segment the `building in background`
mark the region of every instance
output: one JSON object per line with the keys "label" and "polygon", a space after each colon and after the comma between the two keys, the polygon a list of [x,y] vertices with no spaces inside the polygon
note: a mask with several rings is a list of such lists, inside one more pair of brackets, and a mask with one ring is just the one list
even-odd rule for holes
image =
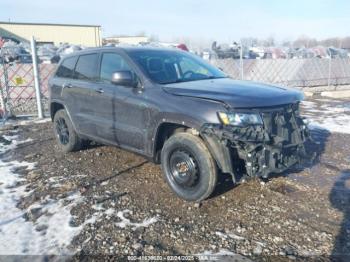
{"label": "building in background", "polygon": [[146,36],[114,36],[110,37],[107,37],[103,38],[103,43],[104,45],[109,44],[124,44],[135,45],[147,43],[149,42],[149,38]]}
{"label": "building in background", "polygon": [[20,42],[29,42],[32,36],[34,36],[38,44],[53,44],[57,46],[63,43],[67,43],[77,45],[81,45],[89,47],[97,47],[102,45],[101,36],[101,26],[97,25],[86,25],[64,24],[31,23],[4,22],[0,22],[0,38],[7,38],[19,41]]}

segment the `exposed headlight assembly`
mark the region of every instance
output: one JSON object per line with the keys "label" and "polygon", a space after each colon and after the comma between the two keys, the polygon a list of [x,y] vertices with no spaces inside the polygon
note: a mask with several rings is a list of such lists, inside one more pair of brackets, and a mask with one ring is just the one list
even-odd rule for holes
{"label": "exposed headlight assembly", "polygon": [[253,113],[232,113],[218,112],[218,116],[222,124],[227,125],[238,126],[257,125],[263,125],[263,121],[260,115],[261,114]]}

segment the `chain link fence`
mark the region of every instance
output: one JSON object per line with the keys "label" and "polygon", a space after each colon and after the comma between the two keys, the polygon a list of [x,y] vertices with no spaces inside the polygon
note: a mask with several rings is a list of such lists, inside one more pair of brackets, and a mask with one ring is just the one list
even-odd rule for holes
{"label": "chain link fence", "polygon": [[[16,63],[12,64],[10,63],[6,64],[4,63],[0,65],[0,84],[3,104],[1,107],[3,113],[5,106],[10,115],[25,114],[31,114],[37,112],[36,98],[35,93],[34,81],[33,64],[18,64]],[[45,111],[48,111],[48,81],[52,74],[56,68],[56,64],[39,64],[40,85],[41,97]]]}
{"label": "chain link fence", "polygon": [[[319,87],[328,87],[328,90],[346,86],[350,89],[350,58],[321,59],[317,58],[303,59],[231,59],[233,58],[221,59],[216,58],[208,61],[219,68],[235,79],[241,79],[283,85],[300,88],[305,90],[309,88],[316,90]],[[0,67],[0,119],[6,111],[13,115],[37,113],[33,68],[33,64],[7,63],[1,62]],[[41,97],[44,111],[48,111],[48,81],[58,65],[54,64],[39,64],[39,73]]]}
{"label": "chain link fence", "polygon": [[244,60],[230,58],[226,59],[219,59],[215,58],[210,60],[210,63],[220,68],[231,77],[235,79],[239,79],[277,84],[300,88],[303,89],[315,87],[327,87],[335,89],[337,86],[344,85],[350,85],[350,58],[320,59],[321,58],[298,59],[242,59]]}

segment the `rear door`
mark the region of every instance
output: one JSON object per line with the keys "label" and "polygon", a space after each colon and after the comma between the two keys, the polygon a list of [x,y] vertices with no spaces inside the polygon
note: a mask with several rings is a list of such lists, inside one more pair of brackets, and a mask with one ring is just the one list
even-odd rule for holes
{"label": "rear door", "polygon": [[98,79],[99,57],[99,53],[90,53],[86,54],[80,55],[76,64],[73,77],[75,81],[72,81],[70,90],[73,95],[73,101],[75,109],[75,120],[80,133],[87,135],[94,135],[96,132],[95,128],[93,115],[95,110],[94,102],[91,96],[92,91],[93,91]]}
{"label": "rear door", "polygon": [[73,87],[74,81],[73,77],[74,73],[74,69],[78,58],[78,56],[72,56],[74,57],[69,57],[63,60],[58,69],[56,75],[57,81],[53,81],[54,85],[59,84],[61,88],[56,88],[53,85],[52,91],[60,91],[60,94],[54,94],[55,97],[61,96],[62,99],[65,105],[65,107],[72,120],[75,127],[77,127],[77,123],[76,112],[78,110],[78,106],[76,102],[80,100],[75,89]]}
{"label": "rear door", "polygon": [[87,54],[83,54],[76,58],[76,62],[74,71],[73,78],[68,79],[63,85],[62,95],[64,99],[64,101],[68,101],[67,106],[72,119],[78,132],[82,134],[91,135],[93,134],[94,130],[93,131],[92,114],[94,107],[93,103],[91,96],[91,91],[96,82],[98,78],[98,61],[99,57],[98,53],[91,53]]}

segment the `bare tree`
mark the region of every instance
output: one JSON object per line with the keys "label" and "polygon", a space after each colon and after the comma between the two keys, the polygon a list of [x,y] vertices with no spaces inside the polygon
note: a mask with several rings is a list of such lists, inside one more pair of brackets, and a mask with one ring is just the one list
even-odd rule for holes
{"label": "bare tree", "polygon": [[274,46],[275,44],[275,42],[274,37],[271,36],[265,39],[262,39],[258,40],[258,45],[266,47]]}
{"label": "bare tree", "polygon": [[135,35],[140,36],[144,36],[142,37],[146,36],[146,32],[142,30],[142,31],[139,32]]}
{"label": "bare tree", "polygon": [[348,49],[350,49],[350,35],[349,37],[345,37],[342,39],[341,48]]}
{"label": "bare tree", "polygon": [[159,40],[159,39],[158,35],[152,34],[149,36],[149,41],[152,42],[158,42]]}
{"label": "bare tree", "polygon": [[296,48],[309,48],[317,46],[319,44],[317,40],[318,39],[308,37],[304,35],[299,37],[293,42],[293,47]]}

